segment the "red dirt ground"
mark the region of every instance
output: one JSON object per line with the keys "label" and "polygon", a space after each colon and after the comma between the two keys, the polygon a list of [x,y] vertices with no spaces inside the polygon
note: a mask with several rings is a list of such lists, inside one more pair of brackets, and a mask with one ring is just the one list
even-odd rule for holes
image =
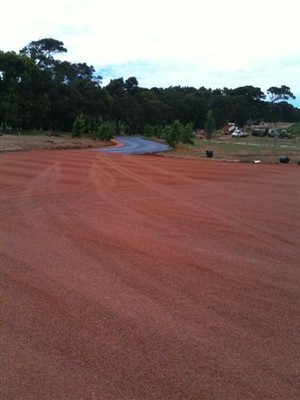
{"label": "red dirt ground", "polygon": [[299,179],[299,165],[229,164],[207,160],[174,159],[155,156],[124,156],[104,154],[85,150],[10,153],[1,155],[1,240],[2,336],[1,340],[2,400],[73,400],[228,399],[232,400],[299,399]]}

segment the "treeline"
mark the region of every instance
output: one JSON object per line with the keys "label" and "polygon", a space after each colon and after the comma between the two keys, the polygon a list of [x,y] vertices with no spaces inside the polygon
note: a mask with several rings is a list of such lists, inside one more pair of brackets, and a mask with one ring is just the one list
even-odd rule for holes
{"label": "treeline", "polygon": [[160,128],[165,127],[177,121],[184,126],[188,124],[195,129],[201,129],[205,127],[208,115],[213,115],[216,128],[220,128],[228,122],[234,122],[241,126],[251,121],[276,121],[296,122],[300,121],[300,110],[286,101],[294,97],[288,86],[272,87],[264,94],[259,87],[245,86],[236,88],[213,89],[175,86],[167,88],[154,87],[150,89],[139,87],[136,77],[112,79],[108,85],[103,86],[101,76],[96,76],[94,67],[83,63],[72,63],[55,58],[56,55],[67,52],[63,42],[49,38],[31,42],[17,53],[0,51],[0,129],[33,130],[73,131],[76,136],[84,132],[95,132],[107,134],[112,128],[116,134],[122,132],[132,134],[139,133],[152,134]]}

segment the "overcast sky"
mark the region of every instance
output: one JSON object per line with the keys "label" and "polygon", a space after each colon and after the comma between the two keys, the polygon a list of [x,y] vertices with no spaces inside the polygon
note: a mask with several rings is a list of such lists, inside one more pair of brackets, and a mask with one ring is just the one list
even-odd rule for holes
{"label": "overcast sky", "polygon": [[300,106],[300,0],[123,0],[18,0],[5,2],[5,7],[1,9],[0,36],[0,50],[5,51],[13,50],[17,52],[23,47],[32,41],[50,37],[62,41],[68,50],[62,59],[74,62],[84,62],[95,67],[96,71],[103,77],[103,83],[107,84],[112,78],[136,76],[140,87],[166,87],[175,85],[212,88],[233,88],[246,85],[258,86],[265,92],[271,86],[288,85],[297,97],[295,105]]}

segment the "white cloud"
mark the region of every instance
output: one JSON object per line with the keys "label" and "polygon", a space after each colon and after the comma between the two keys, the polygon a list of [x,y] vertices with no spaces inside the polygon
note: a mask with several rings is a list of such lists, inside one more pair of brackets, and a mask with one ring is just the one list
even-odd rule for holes
{"label": "white cloud", "polygon": [[300,31],[298,20],[300,13],[300,2],[296,0],[288,0],[281,2],[274,0],[177,0],[170,1],[164,0],[84,0],[59,0],[45,1],[29,0],[25,2],[21,0],[16,2],[7,2],[2,14],[0,29],[0,49],[5,51],[12,50],[17,51],[31,41],[47,37],[52,37],[63,41],[69,52],[63,57],[74,62],[85,62],[105,71],[110,67],[121,73],[119,76],[137,76],[141,85],[154,86],[185,85],[215,87],[233,87],[244,84],[253,84],[263,88],[273,78],[271,85],[287,84],[293,89],[300,92],[298,73],[293,66],[300,55]]}

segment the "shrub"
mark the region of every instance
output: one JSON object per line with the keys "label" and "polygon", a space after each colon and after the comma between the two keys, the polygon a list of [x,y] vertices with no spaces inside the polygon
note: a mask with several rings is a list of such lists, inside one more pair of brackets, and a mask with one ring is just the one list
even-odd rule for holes
{"label": "shrub", "polygon": [[114,135],[115,131],[115,125],[113,122],[107,121],[103,121],[105,122],[100,122],[96,125],[95,126],[93,130],[93,134],[94,138],[100,140],[104,141],[108,141],[112,139]]}
{"label": "shrub", "polygon": [[188,143],[193,144],[193,134],[192,125],[188,124],[184,126],[179,120],[175,120],[172,124],[168,125],[164,128],[163,135],[163,137],[169,146],[174,148],[179,142],[184,143]]}
{"label": "shrub", "polygon": [[212,110],[209,110],[207,113],[205,127],[206,134],[207,140],[210,140],[214,131],[216,128],[215,118],[214,118]]}
{"label": "shrub", "polygon": [[82,113],[78,116],[77,116],[73,124],[72,133],[72,137],[75,138],[80,138],[85,132],[86,134],[86,121]]}
{"label": "shrub", "polygon": [[143,133],[146,137],[158,137],[158,139],[161,135],[162,128],[159,126],[146,124],[144,128]]}

